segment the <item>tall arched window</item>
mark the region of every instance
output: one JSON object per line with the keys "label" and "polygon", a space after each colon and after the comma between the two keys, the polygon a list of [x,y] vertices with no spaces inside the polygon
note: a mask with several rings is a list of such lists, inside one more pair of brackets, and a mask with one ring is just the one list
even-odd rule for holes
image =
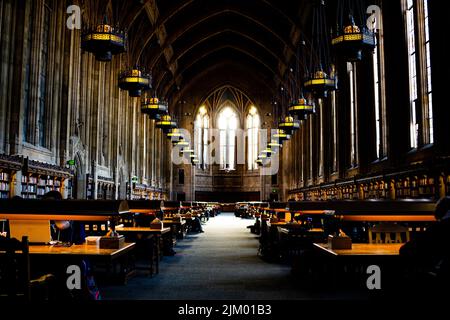
{"label": "tall arched window", "polygon": [[386,115],[385,92],[385,79],[384,56],[384,34],[383,23],[380,12],[379,18],[372,21],[376,37],[376,46],[372,55],[374,82],[374,94],[375,128],[375,143],[376,159],[384,159],[387,155],[387,138]]}
{"label": "tall arched window", "polygon": [[409,61],[410,104],[410,130],[411,148],[415,149],[425,145],[434,143],[433,101],[432,93],[431,70],[431,50],[428,10],[428,0],[404,0],[404,7],[406,18],[406,38],[408,47]]}
{"label": "tall arched window", "polygon": [[234,170],[235,168],[236,157],[235,153],[236,137],[236,131],[238,128],[238,117],[235,111],[230,107],[225,107],[219,114],[217,120],[218,125],[220,133],[220,168],[223,170]]}
{"label": "tall arched window", "polygon": [[349,79],[350,97],[350,163],[349,163],[352,168],[357,167],[358,165],[358,123],[357,92],[356,64],[352,62],[347,62],[347,70]]}
{"label": "tall arched window", "polygon": [[209,118],[206,107],[202,106],[199,110],[197,116],[196,115],[195,128],[196,152],[198,156],[199,162],[199,166],[205,168],[209,162],[208,155],[208,148],[209,126]]}
{"label": "tall arched window", "polygon": [[247,166],[248,170],[258,170],[258,165],[255,161],[257,160],[258,152],[258,146],[259,140],[258,140],[260,124],[260,118],[256,107],[252,106],[249,111],[246,122],[247,134],[248,138],[247,157]]}

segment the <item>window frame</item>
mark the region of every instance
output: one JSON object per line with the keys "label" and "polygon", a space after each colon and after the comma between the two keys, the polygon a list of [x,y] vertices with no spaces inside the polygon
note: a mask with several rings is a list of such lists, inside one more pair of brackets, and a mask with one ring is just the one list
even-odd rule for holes
{"label": "window frame", "polygon": [[196,152],[198,156],[199,163],[197,164],[197,168],[204,170],[208,168],[209,160],[208,154],[209,144],[210,117],[208,113],[208,109],[205,107],[204,111],[200,108],[195,119],[194,126],[194,132]]}
{"label": "window frame", "polygon": [[[410,146],[413,151],[423,147],[433,145],[435,140],[434,131],[432,83],[431,42],[429,35],[429,17],[427,14],[428,0],[404,0],[403,5],[405,24],[406,43],[408,50],[408,77],[410,84],[410,90],[409,95],[411,103],[410,108]],[[411,78],[415,71],[416,80],[416,90],[411,89]],[[410,61],[410,54],[413,47],[415,54],[415,61]],[[415,28],[411,31],[411,25]],[[415,125],[412,124],[415,120]]]}
{"label": "window frame", "polygon": [[349,169],[353,169],[358,167],[359,163],[359,150],[358,145],[359,141],[358,124],[358,106],[357,73],[356,62],[347,62],[347,72],[349,83],[349,122],[350,120],[349,131],[350,146],[349,153],[349,160],[350,165]]}
{"label": "window frame", "polygon": [[376,45],[372,55],[373,78],[374,84],[374,98],[375,136],[375,156],[376,160],[380,161],[388,157],[387,121],[386,102],[385,56],[384,53],[384,31],[382,13],[379,14],[379,20],[374,20],[375,45]]}
{"label": "window frame", "polygon": [[[258,156],[259,138],[259,132],[261,125],[261,118],[258,111],[256,107],[252,106],[248,113],[246,118],[247,140],[247,171],[254,171],[259,169],[259,165],[255,162]],[[252,115],[251,111],[253,107],[255,111]]]}
{"label": "window frame", "polygon": [[[236,149],[236,133],[239,128],[239,116],[235,109],[231,105],[226,105],[218,112],[217,117],[217,121],[219,132],[219,162],[220,170],[231,171],[236,170],[236,162],[237,158]],[[221,120],[222,115],[228,110],[231,110],[230,116],[227,117],[227,119]],[[235,125],[234,127],[230,122],[234,117]]]}

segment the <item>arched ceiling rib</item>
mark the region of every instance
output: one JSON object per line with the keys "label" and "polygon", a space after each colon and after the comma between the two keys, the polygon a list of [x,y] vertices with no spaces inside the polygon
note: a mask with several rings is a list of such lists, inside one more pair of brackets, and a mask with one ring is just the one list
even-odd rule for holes
{"label": "arched ceiling rib", "polygon": [[[154,57],[152,64],[164,54],[164,49],[168,48],[176,41],[193,28],[199,25],[206,25],[211,21],[223,15],[233,15],[244,18],[249,21],[258,26],[260,29],[261,34],[268,33],[270,37],[274,37],[279,42],[281,46],[285,47],[291,54],[295,53],[294,45],[286,39],[278,34],[251,15],[246,14],[237,10],[226,8],[221,10],[212,12],[207,12],[198,17],[192,17],[190,21],[184,24],[179,28],[168,34],[166,41],[162,45],[163,51],[162,49],[158,56]],[[145,49],[154,35],[152,31],[145,39],[138,56],[144,54]],[[222,26],[227,28],[227,25]],[[155,27],[151,28],[155,30]]]}
{"label": "arched ceiling rib", "polygon": [[[191,70],[191,74],[185,79],[189,79],[197,73],[197,71],[201,71],[204,67],[200,64],[204,62],[212,64],[217,63],[225,59],[234,58],[234,60],[239,61],[244,60],[249,66],[253,66],[254,70],[259,70],[259,73],[265,74],[268,77],[274,76],[277,72],[274,70],[257,56],[254,52],[250,52],[245,48],[241,48],[236,46],[226,45],[216,47],[204,53],[188,64],[179,72],[182,75]],[[175,85],[177,79],[174,79],[170,82],[169,87]],[[167,86],[163,91],[163,93],[167,93],[168,89]],[[204,61],[209,57],[210,61]],[[279,75],[274,77],[279,79]],[[249,62],[248,58],[252,59]],[[251,64],[252,60],[254,64]]]}
{"label": "arched ceiling rib", "polygon": [[[217,87],[227,84],[233,85],[243,89],[254,97],[262,97],[265,95],[270,98],[274,93],[274,88],[273,83],[265,81],[264,77],[258,72],[256,73],[244,63],[227,60],[224,60],[219,63],[215,63],[211,65],[205,65],[202,71],[197,74],[184,86],[178,91],[172,88],[172,92],[168,92],[173,96],[173,102],[175,104],[186,95],[193,91],[200,91],[206,94],[212,91]],[[222,75],[222,77],[217,77],[218,73]],[[204,79],[208,79],[208,81],[204,81]]]}
{"label": "arched ceiling rib", "polygon": [[129,51],[130,63],[143,63],[153,72],[153,84],[160,94],[170,95],[179,93],[183,86],[190,86],[206,70],[217,70],[225,63],[238,66],[245,65],[248,73],[261,75],[265,86],[276,86],[283,77],[293,56],[296,52],[295,48],[302,34],[309,33],[306,19],[309,15],[312,0],[169,0],[111,0],[114,8],[115,4],[122,12],[121,23],[129,29],[130,39]]}
{"label": "arched ceiling rib", "polygon": [[260,49],[271,55],[275,59],[283,60],[282,52],[276,52],[266,44],[259,41],[263,41],[262,39],[258,39],[250,34],[246,33],[245,30],[240,31],[230,28],[226,28],[228,29],[212,30],[206,34],[199,35],[196,39],[191,41],[188,45],[177,50],[174,47],[174,55],[171,63],[182,58],[189,52],[194,49],[199,45],[213,38],[221,35],[228,34],[244,39],[248,42],[250,46],[256,46]]}

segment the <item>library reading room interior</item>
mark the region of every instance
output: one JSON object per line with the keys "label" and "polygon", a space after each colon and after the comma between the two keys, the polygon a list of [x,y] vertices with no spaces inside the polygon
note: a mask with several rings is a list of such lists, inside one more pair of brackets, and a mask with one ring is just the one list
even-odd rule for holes
{"label": "library reading room interior", "polygon": [[441,1],[422,0],[0,0],[0,299],[32,301],[141,300],[237,300],[364,299],[432,294],[450,285],[450,110],[444,96],[450,73],[444,34],[448,28]]}

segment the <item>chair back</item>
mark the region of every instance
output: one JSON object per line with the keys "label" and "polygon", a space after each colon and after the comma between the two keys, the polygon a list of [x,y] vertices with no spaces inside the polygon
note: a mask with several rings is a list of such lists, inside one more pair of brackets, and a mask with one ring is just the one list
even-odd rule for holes
{"label": "chair back", "polygon": [[402,243],[410,241],[410,237],[409,228],[404,226],[392,223],[382,223],[368,229],[368,233],[369,237],[369,243]]}
{"label": "chair back", "polygon": [[30,300],[31,295],[30,278],[30,270],[29,247],[28,237],[24,236],[21,241],[14,238],[10,239],[4,237],[0,237],[0,298],[21,299]]}

